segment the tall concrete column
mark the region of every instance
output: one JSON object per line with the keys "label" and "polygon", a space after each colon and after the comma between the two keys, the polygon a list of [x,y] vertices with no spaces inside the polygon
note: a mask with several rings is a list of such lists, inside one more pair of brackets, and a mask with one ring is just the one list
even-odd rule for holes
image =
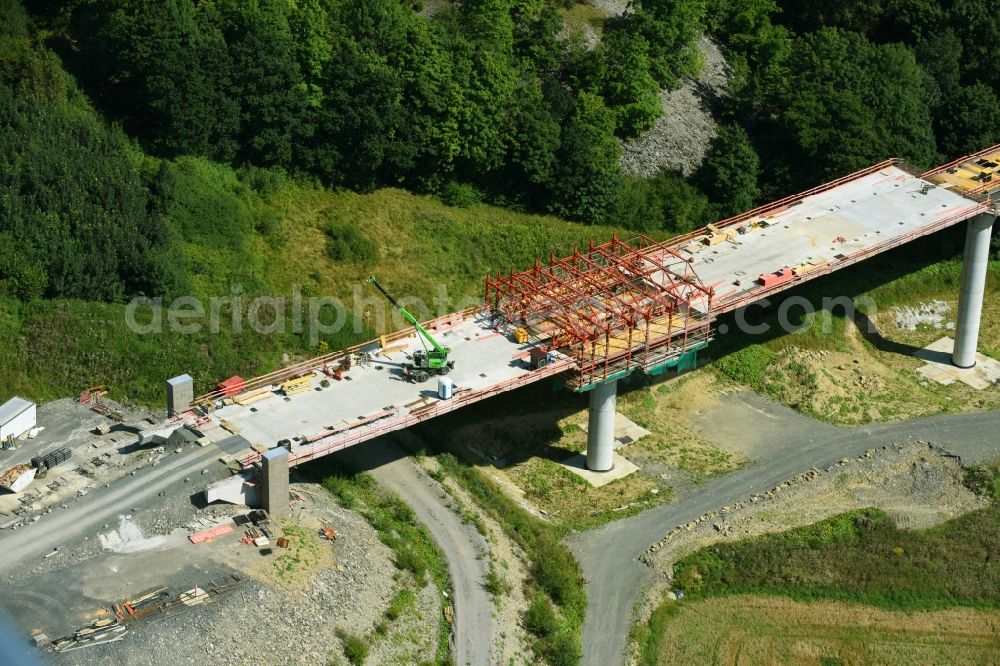
{"label": "tall concrete column", "polygon": [[962,368],[970,368],[975,366],[982,308],[988,264],[992,226],[995,218],[992,214],[984,213],[970,220],[968,226],[960,291],[953,357],[953,365]]}
{"label": "tall concrete column", "polygon": [[613,466],[613,452],[616,406],[617,381],[597,385],[589,391],[590,395],[587,458],[586,463],[589,470],[599,472],[610,471]]}
{"label": "tall concrete column", "polygon": [[282,445],[262,453],[262,481],[261,498],[264,509],[275,519],[286,517],[290,514],[289,503],[289,452]]}

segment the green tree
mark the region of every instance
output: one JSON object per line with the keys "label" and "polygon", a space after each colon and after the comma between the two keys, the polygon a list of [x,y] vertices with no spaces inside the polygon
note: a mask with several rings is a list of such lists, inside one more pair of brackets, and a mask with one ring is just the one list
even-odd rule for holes
{"label": "green tree", "polygon": [[477,172],[492,171],[498,169],[503,165],[507,151],[507,137],[515,103],[513,94],[517,87],[517,72],[510,66],[509,55],[490,49],[476,49],[473,44],[453,37],[450,45],[453,57],[452,71],[461,94],[461,107],[457,109],[458,135],[460,139],[460,151],[458,157],[464,168]]}
{"label": "green tree", "polygon": [[509,54],[513,48],[514,19],[511,15],[511,0],[464,0],[460,5],[464,23],[464,34],[469,40],[489,49]]}
{"label": "green tree", "polygon": [[695,66],[698,61],[696,57],[695,41],[704,31],[707,7],[706,0],[638,0],[634,10],[613,21],[609,21],[606,30],[610,32],[620,30],[636,35],[641,35],[650,46],[650,72],[661,86],[671,88],[679,85],[679,75],[696,75]]}
{"label": "green tree", "polygon": [[823,0],[779,0],[782,8],[781,20],[796,32],[802,34],[825,28],[835,27],[857,32],[866,33],[883,18],[886,4],[883,0],[841,0],[834,2]]}
{"label": "green tree", "polygon": [[926,38],[919,40],[914,49],[919,63],[934,81],[935,85],[932,91],[934,98],[933,103],[938,106],[951,95],[956,93],[960,86],[962,77],[963,47],[961,40],[949,26]]}
{"label": "green tree", "polygon": [[165,155],[196,154],[225,159],[232,158],[239,121],[239,105],[226,93],[232,69],[225,43],[212,18],[198,13],[194,4],[186,0],[82,0],[73,7],[70,27],[78,48],[69,62],[85,86],[92,91],[101,106],[122,120],[127,130],[156,152]]}
{"label": "green tree", "polygon": [[702,189],[711,201],[717,205],[721,216],[728,217],[752,209],[760,194],[758,182],[760,171],[760,161],[745,130],[737,125],[728,125],[721,128],[718,135],[713,141],[710,152],[696,175],[696,179]]}
{"label": "green tree", "polygon": [[510,170],[514,173],[513,177],[529,200],[540,201],[544,192],[544,186],[552,179],[557,161],[557,152],[560,146],[561,128],[558,120],[546,103],[540,86],[528,84],[523,87],[517,96],[520,102],[515,111],[511,141],[512,156]]}
{"label": "green tree", "polygon": [[301,148],[305,167],[332,182],[341,182],[366,189],[381,183],[409,182],[424,187],[449,170],[463,148],[459,117],[464,105],[459,79],[454,75],[452,54],[445,48],[439,26],[416,16],[393,0],[363,0],[341,4],[334,13],[334,47],[330,59],[325,63],[321,87],[325,90],[322,106],[313,112],[315,133]]}
{"label": "green tree", "polygon": [[544,75],[557,69],[562,51],[562,42],[558,37],[564,26],[562,17],[551,4],[546,3],[536,12],[521,12],[515,22],[514,43],[514,51],[517,56],[527,63],[527,67]]}
{"label": "green tree", "polygon": [[606,222],[619,200],[625,182],[619,164],[620,148],[613,135],[614,118],[599,96],[582,91],[577,97],[572,115],[564,128],[558,162],[550,187],[552,198],[551,209],[560,215],[597,224]]}
{"label": "green tree", "polygon": [[760,112],[769,92],[781,85],[787,75],[784,64],[789,55],[792,36],[786,27],[773,23],[772,18],[781,11],[774,0],[715,0],[709,5],[708,28],[710,34],[724,46],[730,70],[729,84],[729,112],[743,118],[749,118]]}
{"label": "green tree", "polygon": [[28,16],[17,0],[0,0],[0,82],[6,83],[23,94],[37,97],[51,103],[60,104],[67,102],[68,89],[58,58],[49,50],[40,46],[38,38],[31,26]]}
{"label": "green tree", "polygon": [[251,4],[238,0],[216,0],[221,30],[225,38],[235,74],[229,87],[229,93],[240,108],[239,159],[261,166],[292,165],[293,146],[301,136],[307,136],[310,130],[303,122],[309,101],[309,93],[297,60],[298,45],[289,25],[288,17],[294,6],[281,0],[260,0]]}
{"label": "green tree", "polygon": [[931,166],[938,158],[926,93],[929,76],[918,66],[912,51],[901,45],[874,45],[858,34],[837,29],[824,29],[796,39],[786,64],[789,73],[786,83],[769,93],[768,106],[778,111],[776,120],[758,137],[758,147],[766,150],[766,163],[785,166],[787,170],[769,169],[768,174],[779,191],[819,183],[893,156],[905,158],[918,165]]}
{"label": "green tree", "polygon": [[964,83],[982,82],[996,89],[1000,89],[1000,71],[996,64],[997,53],[1000,52],[1000,15],[995,0],[952,0],[951,11],[951,23],[963,44],[964,56],[962,62]]}
{"label": "green tree", "polygon": [[[402,105],[403,84],[396,72],[378,57],[365,53],[349,36],[339,40],[331,58],[326,64],[323,85],[327,91],[321,108],[313,112],[314,137],[302,147],[301,155],[306,166],[329,182],[341,182],[365,189],[373,187],[387,171],[412,165],[412,147],[396,143],[400,127],[406,121]],[[407,158],[400,154],[408,148],[411,154]]]}
{"label": "green tree", "polygon": [[0,283],[7,292],[27,299],[43,295],[113,301],[138,290],[151,294],[172,291],[180,284],[175,271],[170,270],[166,229],[156,215],[150,213],[150,199],[130,159],[128,142],[120,132],[105,128],[92,117],[65,106],[54,106],[37,99],[20,95],[7,86],[0,84],[0,248]]}
{"label": "green tree", "polygon": [[958,89],[941,108],[937,121],[938,135],[942,151],[948,156],[954,158],[973,153],[986,147],[1000,143],[1000,102],[995,91],[984,83],[976,83]]}
{"label": "green tree", "polygon": [[659,88],[650,71],[649,45],[643,37],[623,31],[614,31],[609,33],[600,46],[600,56],[605,60],[604,77],[601,90],[606,104],[613,109],[616,117],[616,127],[624,136],[633,136],[650,127],[662,113],[662,106],[659,97]]}
{"label": "green tree", "polygon": [[901,42],[913,45],[932,38],[941,32],[942,26],[947,23],[947,4],[933,0],[885,0],[881,24],[870,35],[873,40],[883,43]]}

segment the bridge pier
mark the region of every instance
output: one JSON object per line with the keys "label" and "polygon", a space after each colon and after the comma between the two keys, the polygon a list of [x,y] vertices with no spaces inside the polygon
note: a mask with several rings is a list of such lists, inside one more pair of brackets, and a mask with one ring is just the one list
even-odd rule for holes
{"label": "bridge pier", "polygon": [[588,424],[588,441],[586,459],[587,469],[597,472],[604,472],[612,470],[614,461],[613,454],[616,409],[617,381],[613,381],[596,385],[589,391],[590,397]]}
{"label": "bridge pier", "polygon": [[970,220],[968,225],[958,307],[958,315],[955,334],[955,343],[952,360],[954,365],[960,368],[970,368],[976,365],[977,348],[988,263],[992,230],[995,216],[989,213],[983,213]]}
{"label": "bridge pier", "polygon": [[290,514],[289,503],[289,451],[281,445],[262,454],[262,481],[263,487],[260,494],[263,509],[273,518],[284,518]]}

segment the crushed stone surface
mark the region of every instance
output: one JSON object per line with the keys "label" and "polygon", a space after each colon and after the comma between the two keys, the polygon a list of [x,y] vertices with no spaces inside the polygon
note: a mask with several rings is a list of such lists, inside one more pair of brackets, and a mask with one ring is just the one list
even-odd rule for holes
{"label": "crushed stone surface", "polygon": [[946,321],[948,315],[951,309],[948,303],[939,300],[935,300],[927,303],[919,303],[914,306],[901,306],[893,307],[892,311],[895,317],[896,325],[900,330],[915,331],[920,325],[930,326],[936,329],[947,329],[952,331],[955,327],[955,323]]}
{"label": "crushed stone surface", "polygon": [[660,91],[663,113],[652,127],[633,139],[621,141],[623,153],[619,163],[626,174],[639,178],[651,178],[661,171],[677,171],[686,176],[691,175],[702,163],[719,128],[711,109],[712,103],[725,95],[729,74],[728,66],[721,50],[710,38],[703,36],[697,43],[698,50],[705,60],[700,76],[696,79],[685,79],[680,89]]}
{"label": "crushed stone surface", "polygon": [[812,524],[837,514],[857,509],[873,507],[883,510],[899,527],[910,529],[930,527],[988,505],[988,499],[977,496],[963,484],[963,472],[960,460],[930,443],[916,442],[870,450],[858,458],[846,458],[823,470],[811,469],[768,490],[702,516],[673,530],[647,550],[642,560],[670,578],[674,561],[700,548],[721,541],[732,541]]}

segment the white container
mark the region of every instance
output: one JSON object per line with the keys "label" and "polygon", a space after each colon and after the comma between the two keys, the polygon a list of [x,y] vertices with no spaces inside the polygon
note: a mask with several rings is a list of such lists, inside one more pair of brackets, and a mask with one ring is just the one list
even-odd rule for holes
{"label": "white container", "polygon": [[454,383],[449,377],[439,377],[438,382],[438,397],[444,401],[453,397],[454,389]]}
{"label": "white container", "polygon": [[14,397],[0,406],[0,442],[10,437],[18,438],[36,427],[36,403],[18,397]]}
{"label": "white container", "polygon": [[3,473],[0,483],[0,488],[14,493],[18,493],[29,485],[35,477],[37,471],[35,468],[22,464],[10,469]]}

